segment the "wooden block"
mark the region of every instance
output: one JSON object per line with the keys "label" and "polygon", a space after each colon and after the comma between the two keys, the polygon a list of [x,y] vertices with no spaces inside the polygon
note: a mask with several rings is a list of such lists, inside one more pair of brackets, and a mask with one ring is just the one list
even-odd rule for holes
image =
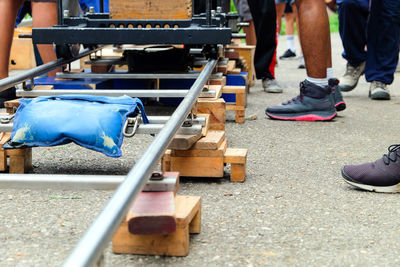
{"label": "wooden block", "polygon": [[104,65],[98,64],[92,64],[91,67],[91,72],[94,73],[106,73],[112,71],[114,68],[114,66],[110,64],[106,65],[105,63]]}
{"label": "wooden block", "polygon": [[128,229],[131,234],[170,234],[176,231],[175,208],[175,199],[174,192],[141,192],[138,196],[127,214],[126,219],[128,225]]}
{"label": "wooden block", "polygon": [[22,174],[29,171],[32,167],[32,148],[25,148],[23,149],[7,149],[6,148],[5,153],[9,158],[9,173],[15,173]]}
{"label": "wooden block", "polygon": [[243,106],[237,106],[236,104],[232,103],[227,103],[226,106],[226,110],[237,111],[244,111],[245,109],[245,107]]}
{"label": "wooden block", "polygon": [[199,150],[217,150],[225,138],[225,131],[209,131],[206,136],[200,139],[193,145],[192,149]]}
{"label": "wooden block", "polygon": [[171,156],[174,157],[223,157],[227,148],[227,144],[226,137],[223,142],[220,145],[217,150],[200,150],[196,149],[184,150],[172,150],[171,152]]}
{"label": "wooden block", "polygon": [[227,71],[228,73],[233,71],[236,67],[236,61],[234,60],[229,60],[227,66]]}
{"label": "wooden block", "polygon": [[234,51],[234,49],[230,49],[227,51],[225,51],[224,55],[226,58],[233,59],[239,59],[240,55],[238,52]]}
{"label": "wooden block", "polygon": [[[192,15],[192,0],[177,0],[166,2],[163,0],[137,0],[133,1],[119,0],[110,0],[109,5],[109,11],[111,19],[157,19],[161,20],[170,19],[191,19]],[[174,25],[170,25],[171,29]],[[162,24],[161,27],[165,27]]]}
{"label": "wooden block", "polygon": [[249,81],[251,86],[254,84],[255,80],[255,70],[253,60],[255,52],[255,46],[253,45],[242,45],[236,46],[230,45],[226,47],[229,48],[233,48],[237,53],[238,51],[239,55],[243,57],[249,67],[249,71],[248,69],[249,75]]}
{"label": "wooden block", "polygon": [[224,163],[239,164],[241,164],[246,163],[247,153],[247,149],[237,148],[228,148],[225,153],[224,158]]}
{"label": "wooden block", "polygon": [[[34,86],[33,90],[53,90],[54,88],[54,86],[52,85],[37,85],[35,86]],[[19,105],[19,100],[18,103]]]}
{"label": "wooden block", "polygon": [[220,99],[215,100],[201,99],[199,97],[197,104],[197,110],[199,113],[203,113],[210,114],[210,130],[225,130],[226,114],[226,105],[224,100],[220,98]]}
{"label": "wooden block", "polygon": [[245,110],[237,110],[235,116],[235,122],[238,123],[244,123],[245,121]]}
{"label": "wooden block", "polygon": [[32,41],[31,39],[27,39],[17,38],[14,37],[13,40],[10,54],[10,58],[9,69],[12,70],[16,70],[31,69],[37,66],[36,65],[36,64],[34,52]]}
{"label": "wooden block", "polygon": [[174,233],[166,235],[135,235],[129,233],[126,220],[124,220],[114,235],[112,241],[112,249],[114,253],[123,253],[149,255],[187,256],[189,252],[189,233],[199,233],[201,226],[201,198],[196,196],[176,196],[175,201],[176,230]]}
{"label": "wooden block", "polygon": [[241,73],[241,69],[239,68],[234,68],[233,70],[229,71],[226,72],[229,74],[240,74]]}
{"label": "wooden block", "polygon": [[236,93],[234,94],[241,93],[245,93],[246,88],[244,87],[246,86],[235,86],[229,85],[231,86],[225,85],[222,89],[222,93]]}
{"label": "wooden block", "polygon": [[177,134],[172,140],[168,147],[169,149],[182,150],[186,150],[191,148],[202,136],[202,134],[192,135],[183,135]]}
{"label": "wooden block", "polygon": [[246,164],[231,164],[231,168],[230,181],[235,182],[243,182],[245,181],[246,171]]}
{"label": "wooden block", "polygon": [[7,167],[7,156],[4,149],[3,150],[3,145],[10,140],[11,136],[11,133],[6,133],[2,132],[0,135],[0,171],[6,171]]}
{"label": "wooden block", "polygon": [[171,169],[170,162],[171,154],[171,150],[169,149],[167,149],[162,157],[161,164],[161,168],[163,172],[169,172]]}
{"label": "wooden block", "polygon": [[[17,109],[20,105],[19,99],[15,99],[13,100],[9,100],[5,102],[4,101],[4,105],[7,111],[7,113],[12,114],[14,113],[14,108]],[[9,112],[9,110],[11,111],[13,112]]]}
{"label": "wooden block", "polygon": [[210,125],[210,114],[203,114],[200,113],[196,115],[198,116],[205,117],[205,121],[206,121],[205,125],[202,128],[202,136],[206,136],[208,132]]}
{"label": "wooden block", "polygon": [[224,165],[223,158],[219,157],[171,157],[170,165],[171,167],[171,171],[178,171],[181,176],[198,177],[223,177],[224,171]]}
{"label": "wooden block", "polygon": [[223,78],[218,78],[210,79],[209,81],[210,85],[220,85],[225,86],[226,84],[226,76],[221,77]]}
{"label": "wooden block", "polygon": [[215,92],[214,96],[211,97],[199,96],[203,98],[213,99],[217,99],[221,97],[222,93],[222,87],[224,86],[220,85],[213,85],[209,84],[211,85],[205,85],[204,87],[210,90],[216,91]]}
{"label": "wooden block", "polygon": [[220,72],[224,74],[227,74],[228,69],[228,65],[226,64],[218,64],[216,68],[217,68],[217,72]]}

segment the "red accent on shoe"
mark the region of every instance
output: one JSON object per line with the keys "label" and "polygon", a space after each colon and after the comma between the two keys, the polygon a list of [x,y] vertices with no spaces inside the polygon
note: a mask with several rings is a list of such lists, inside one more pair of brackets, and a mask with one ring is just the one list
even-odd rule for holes
{"label": "red accent on shoe", "polygon": [[272,115],[268,113],[265,114],[274,119],[282,120],[286,120],[303,121],[328,121],[333,119],[337,114],[336,111],[332,116],[328,117],[324,117],[313,114],[304,115],[296,117],[281,117]]}

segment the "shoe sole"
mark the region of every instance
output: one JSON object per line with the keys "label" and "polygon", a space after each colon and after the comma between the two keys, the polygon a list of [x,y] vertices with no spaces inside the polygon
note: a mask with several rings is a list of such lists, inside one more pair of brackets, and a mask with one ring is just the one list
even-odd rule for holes
{"label": "shoe sole", "polygon": [[342,101],[337,103],[334,105],[334,106],[338,112],[341,111],[345,110],[346,109],[346,105],[344,101]]}
{"label": "shoe sole", "polygon": [[274,119],[278,120],[297,121],[329,121],[333,119],[337,114],[336,111],[334,114],[330,114],[326,116],[324,115],[326,114],[319,114],[305,113],[297,115],[279,114],[273,114],[266,112],[265,114],[271,118]]}
{"label": "shoe sole", "polygon": [[358,80],[354,86],[344,86],[339,84],[338,86],[341,92],[347,92],[351,91],[357,86],[358,82]]}
{"label": "shoe sole", "polygon": [[371,99],[376,100],[390,100],[390,95],[387,91],[383,90],[380,90],[374,93],[371,93],[369,94]]}
{"label": "shoe sole", "polygon": [[395,185],[389,186],[374,186],[370,185],[362,184],[355,182],[344,172],[344,168],[342,168],[341,172],[345,182],[357,188],[359,188],[367,191],[381,193],[399,193],[400,191],[400,183]]}
{"label": "shoe sole", "polygon": [[297,56],[295,56],[291,57],[279,58],[279,60],[292,60],[297,59]]}

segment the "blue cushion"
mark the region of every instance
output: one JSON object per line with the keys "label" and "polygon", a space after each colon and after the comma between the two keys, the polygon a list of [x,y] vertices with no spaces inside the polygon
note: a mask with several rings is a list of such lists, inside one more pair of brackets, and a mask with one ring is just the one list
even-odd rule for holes
{"label": "blue cushion", "polygon": [[59,96],[40,97],[33,99],[20,99],[20,105],[15,116],[10,144],[22,144],[29,147],[40,146],[54,146],[73,142],[84,147],[101,152],[110,157],[118,157],[122,155],[121,148],[123,140],[123,128],[128,115],[135,115],[140,109],[144,123],[148,123],[142,102],[137,98],[132,98],[127,96],[117,97],[109,97],[85,95],[63,95]]}

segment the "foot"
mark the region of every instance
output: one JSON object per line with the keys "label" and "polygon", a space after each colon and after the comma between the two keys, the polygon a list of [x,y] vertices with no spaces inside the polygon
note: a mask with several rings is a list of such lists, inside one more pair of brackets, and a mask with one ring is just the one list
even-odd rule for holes
{"label": "foot", "polygon": [[323,88],[312,83],[307,81],[305,81],[300,83],[300,95],[278,106],[274,106],[266,108],[266,115],[273,119],[284,120],[309,121],[325,121],[332,120],[337,114],[336,110],[334,106],[332,91],[329,86]]}
{"label": "foot", "polygon": [[305,65],[304,56],[300,56],[299,59],[299,64],[298,68],[301,69],[305,69]]}
{"label": "foot", "polygon": [[338,85],[339,84],[339,80],[335,78],[331,78],[330,80],[329,78],[329,85],[332,89],[332,93],[334,98],[334,107],[335,107],[337,111],[342,111],[346,108],[346,104],[343,99],[340,89]]}
{"label": "foot", "polygon": [[358,188],[370,191],[386,193],[393,193],[400,192],[400,145],[391,145],[388,149],[389,152],[380,159],[372,163],[368,163],[357,165],[347,165],[342,168],[342,175],[346,182]]}
{"label": "foot", "polygon": [[262,85],[264,89],[265,92],[272,93],[282,93],[283,91],[282,87],[278,84],[276,80],[274,79],[272,79],[266,78],[262,80]]}
{"label": "foot", "polygon": [[383,83],[379,81],[373,81],[370,86],[369,93],[369,97],[374,100],[390,100],[390,93],[388,88],[387,87],[388,85]]}
{"label": "foot", "polygon": [[4,91],[0,92],[0,108],[4,108],[4,102],[11,100],[16,99],[16,88],[14,87],[12,87]]}
{"label": "foot", "polygon": [[343,92],[347,92],[353,90],[356,86],[360,77],[364,72],[365,68],[365,62],[364,62],[359,65],[355,67],[351,65],[348,63],[346,67],[346,71],[342,78],[341,77],[339,86],[341,91]]}
{"label": "foot", "polygon": [[283,55],[278,58],[282,60],[288,59],[292,59],[296,57],[296,56],[295,52],[294,52],[289,49],[285,51]]}

